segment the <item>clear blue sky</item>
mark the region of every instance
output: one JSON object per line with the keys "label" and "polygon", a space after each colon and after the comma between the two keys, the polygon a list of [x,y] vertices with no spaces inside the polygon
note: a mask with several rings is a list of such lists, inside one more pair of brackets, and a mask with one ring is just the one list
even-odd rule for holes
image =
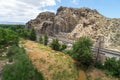
{"label": "clear blue sky", "polygon": [[51,11],[56,12],[57,8],[59,8],[60,6],[75,7],[73,8],[87,7],[92,9],[96,9],[98,12],[107,17],[112,18],[120,18],[120,0],[0,0],[0,22],[26,22],[31,19],[34,19],[40,12],[47,11]]}
{"label": "clear blue sky", "polygon": [[52,7],[47,7],[45,8],[51,9],[52,9],[52,8],[56,10],[59,6],[65,6],[78,8],[83,7],[87,7],[93,9],[95,9],[102,14],[107,17],[114,18],[120,18],[120,0],[72,0],[74,1],[70,0],[71,1],[67,0],[61,0],[61,3],[57,3],[57,5]]}

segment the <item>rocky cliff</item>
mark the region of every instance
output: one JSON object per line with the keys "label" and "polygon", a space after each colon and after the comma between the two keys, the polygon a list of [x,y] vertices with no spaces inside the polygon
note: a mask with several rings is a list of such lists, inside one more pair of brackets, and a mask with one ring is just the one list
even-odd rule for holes
{"label": "rocky cliff", "polygon": [[26,27],[29,28],[34,28],[36,30],[37,34],[42,34],[46,33],[50,35],[55,36],[55,35],[71,39],[77,39],[82,36],[87,36],[91,37],[94,41],[99,37],[97,36],[103,36],[104,38],[104,42],[106,47],[111,46],[120,46],[120,19],[114,19],[108,18],[102,15],[98,12],[95,10],[94,10],[87,8],[72,8],[64,7],[60,6],[62,7],[58,8],[57,13],[55,14],[51,12],[43,12],[39,14],[36,18],[36,19],[30,21],[26,23]]}

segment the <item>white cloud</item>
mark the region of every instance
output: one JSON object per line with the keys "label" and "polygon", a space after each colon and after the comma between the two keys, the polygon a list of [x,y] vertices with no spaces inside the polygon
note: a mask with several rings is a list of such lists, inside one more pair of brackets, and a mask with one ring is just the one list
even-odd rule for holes
{"label": "white cloud", "polygon": [[80,2],[80,0],[72,0],[72,3],[76,5],[78,5]]}
{"label": "white cloud", "polygon": [[30,5],[43,7],[48,6],[52,6],[56,4],[55,0],[19,0],[17,1],[21,1]]}
{"label": "white cloud", "polygon": [[43,8],[47,6],[54,6],[56,5],[56,1],[60,2],[62,0],[0,0],[0,21],[6,21],[10,22],[8,21],[15,22],[24,22],[28,21],[28,20],[36,17],[40,12],[45,11],[45,10],[40,9]]}
{"label": "white cloud", "polygon": [[60,3],[61,3],[61,0],[56,0]]}

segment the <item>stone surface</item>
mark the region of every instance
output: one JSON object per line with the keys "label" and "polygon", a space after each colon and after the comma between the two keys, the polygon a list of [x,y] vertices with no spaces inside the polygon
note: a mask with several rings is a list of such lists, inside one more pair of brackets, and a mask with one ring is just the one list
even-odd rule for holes
{"label": "stone surface", "polygon": [[26,27],[29,28],[34,28],[36,30],[37,34],[44,34],[46,33],[53,36],[59,35],[59,36],[71,39],[77,39],[82,36],[88,36],[94,40],[95,41],[99,36],[103,36],[104,38],[105,47],[112,46],[120,46],[120,42],[119,44],[120,38],[120,19],[110,18],[108,18],[100,14],[97,10],[93,10],[88,8],[82,7],[84,8],[74,8],[62,7],[62,6],[57,10],[56,14],[55,14],[51,12],[43,12],[39,14],[36,18],[36,19],[31,20],[26,23]]}

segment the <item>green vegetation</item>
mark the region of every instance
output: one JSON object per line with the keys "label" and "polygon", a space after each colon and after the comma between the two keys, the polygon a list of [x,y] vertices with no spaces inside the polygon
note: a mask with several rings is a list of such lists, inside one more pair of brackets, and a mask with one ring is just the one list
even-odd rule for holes
{"label": "green vegetation", "polygon": [[86,37],[81,37],[80,39],[73,44],[73,57],[79,61],[81,61],[79,62],[86,66],[89,67],[87,66],[91,65],[92,61],[93,63],[92,58],[92,53],[91,49],[92,45],[92,40],[91,42],[90,38]]}
{"label": "green vegetation", "polygon": [[45,44],[43,45],[47,46],[49,41],[48,39],[48,35],[46,34],[45,33],[43,37],[42,34],[39,39],[39,43],[41,44]]}
{"label": "green vegetation", "polygon": [[11,57],[17,53],[19,49],[20,48],[15,45],[11,46],[10,46],[7,52],[7,57]]}
{"label": "green vegetation", "polygon": [[106,74],[109,75],[113,76],[120,77],[120,58],[118,61],[116,58],[112,57],[113,58],[107,58],[104,65],[102,65],[100,61],[96,63],[98,64],[95,64],[95,68],[96,67],[100,69],[105,70]]}
{"label": "green vegetation", "polygon": [[100,78],[101,77],[94,79],[96,80],[103,80]]}
{"label": "green vegetation", "polygon": [[93,55],[91,50],[92,42],[90,39],[91,38],[85,37],[81,37],[79,40],[74,43],[72,49],[71,50],[67,50],[63,52],[70,54],[74,59],[76,59],[78,61],[83,65],[87,67],[92,64],[93,61],[92,58]]}
{"label": "green vegetation", "polygon": [[28,29],[24,27],[26,26],[22,25],[6,25],[0,24],[0,28],[5,29],[11,30],[16,33],[19,37],[26,39],[29,39],[35,41],[36,39],[36,34],[34,29]]}
{"label": "green vegetation", "polygon": [[44,45],[47,45],[48,43],[48,35],[46,33],[44,36]]}
{"label": "green vegetation", "polygon": [[[25,53],[25,50],[22,48],[18,47],[19,40],[19,36],[20,38],[29,39],[35,41],[36,41],[36,33],[34,29],[26,29],[24,25],[0,25],[0,50],[3,50],[8,51],[4,54],[6,54],[9,61],[10,62],[12,62],[13,63],[9,65],[9,64],[5,66],[3,72],[2,76],[3,80],[40,80],[44,80],[44,79],[41,73],[40,74],[32,64],[29,58]],[[69,71],[65,70],[66,68],[63,70],[58,70],[51,76],[53,80],[56,80],[59,76],[59,80],[67,80],[71,77],[71,79],[75,80],[72,76],[73,73],[74,78],[77,73],[77,72],[75,66],[72,62],[73,61],[69,62],[71,61],[67,59],[65,60],[67,61],[63,60],[63,56],[64,58],[68,58],[68,56],[64,55],[60,52],[61,53],[55,52],[58,51],[63,51],[63,52],[68,54],[74,58],[78,62],[84,66],[88,68],[93,62],[92,58],[93,56],[91,49],[92,44],[93,44],[89,37],[82,37],[72,45],[74,46],[69,50],[64,50],[68,47],[67,46],[66,44],[61,44],[58,39],[52,39],[54,40],[50,43],[50,47],[54,50],[57,50],[55,51],[53,51],[49,48],[44,48],[44,46],[40,46],[42,50],[49,51],[49,53],[53,53],[54,57],[56,57],[54,61],[57,63],[62,63],[53,67],[54,64],[49,64],[52,66],[48,66],[48,70],[50,71],[56,68],[57,69],[61,69],[61,66],[58,65],[60,65],[64,62],[66,66],[72,70],[73,68],[73,71]],[[107,58],[104,65],[99,61],[95,63],[95,67],[96,67],[105,71],[107,75],[111,75],[113,76],[120,77],[120,59],[118,60],[115,58]],[[42,39],[42,36],[40,37],[39,42],[41,44],[48,45],[48,36],[46,33]],[[44,64],[48,62],[47,61],[42,58],[40,58],[39,61]],[[96,80],[101,80],[101,78],[97,78]],[[64,78],[64,76],[68,76],[65,79]],[[51,57],[49,54],[48,58],[50,57],[51,59]],[[4,52],[0,51],[0,53],[2,53]],[[76,71],[75,74],[74,71],[74,70]],[[119,36],[118,34],[117,36]],[[8,50],[7,48],[8,46]],[[62,58],[61,57],[62,54]],[[71,74],[68,74],[69,73]]]}
{"label": "green vegetation", "polygon": [[[14,60],[15,61],[11,64],[9,64],[4,67],[2,76],[3,80],[44,80],[44,79],[41,73],[40,74],[32,64],[29,58],[26,54],[24,49],[22,48],[20,48],[16,46],[15,50],[9,55],[11,58],[11,54],[13,56]],[[10,50],[13,49],[14,47],[14,46],[10,48]],[[8,52],[10,53],[12,51]]]}
{"label": "green vegetation", "polygon": [[59,45],[62,45],[60,47],[60,51],[62,51],[66,49],[67,47],[68,46],[64,43]]}
{"label": "green vegetation", "polygon": [[7,29],[0,28],[0,46],[3,46],[0,48],[5,47],[9,45],[15,45],[13,44],[17,45],[19,41],[19,39],[17,33],[14,32],[14,31]]}
{"label": "green vegetation", "polygon": [[[78,70],[74,61],[71,57],[59,51],[52,50],[49,46],[45,46],[41,44],[39,44],[39,49],[46,53],[45,57],[42,57],[42,56],[38,59],[41,65],[42,65],[41,69],[42,69],[44,74],[46,74],[45,77],[47,77],[46,80],[48,79],[53,80],[78,80],[78,76],[79,76]],[[41,53],[41,55],[44,55],[44,53]]]}
{"label": "green vegetation", "polygon": [[104,69],[104,67],[101,61],[102,60],[98,60],[94,65],[96,68],[100,69]]}
{"label": "green vegetation", "polygon": [[54,50],[59,51],[63,51],[65,53],[69,54],[71,56],[80,63],[83,64],[81,65],[87,68],[93,63],[93,58],[92,60],[93,55],[91,49],[93,43],[92,42],[90,39],[91,38],[85,37],[81,37],[79,40],[74,43],[72,49],[68,50],[63,50],[66,49],[67,45],[66,47],[66,44],[60,44],[58,39],[53,39],[53,40],[50,45],[50,47]]}
{"label": "green vegetation", "polygon": [[32,29],[30,33],[30,40],[35,41],[36,41],[36,33],[34,29]]}
{"label": "green vegetation", "polygon": [[53,40],[50,45],[50,47],[54,50],[58,51],[62,51],[67,48],[67,45],[65,44],[60,44],[58,39],[53,39]]}
{"label": "green vegetation", "polygon": [[12,62],[13,60],[13,56],[19,51],[19,47],[18,47],[15,45],[11,46],[10,46],[7,51],[7,57],[9,60],[9,62]]}
{"label": "green vegetation", "polygon": [[0,24],[0,27],[6,29],[6,28],[12,30],[16,32],[20,29],[24,29],[25,27],[25,25],[12,25]]}
{"label": "green vegetation", "polygon": [[11,61],[11,64],[8,64],[3,67],[2,78],[2,80],[44,80],[44,79],[41,73],[38,72],[36,68],[32,65],[32,63],[29,58],[26,54],[24,49],[19,47],[18,48],[19,38],[20,37],[27,39],[36,40],[36,35],[34,30],[32,29],[27,29],[23,26],[25,25],[0,25],[0,46],[1,50],[0,48],[0,53],[5,53],[5,55],[7,55],[6,59],[7,57],[10,63]]}
{"label": "green vegetation", "polygon": [[66,54],[69,54],[71,57],[73,55],[72,51],[74,50],[71,49],[67,49],[62,51]]}
{"label": "green vegetation", "polygon": [[117,59],[113,57],[114,58],[107,58],[105,63],[104,68],[107,72],[114,76],[120,77],[120,58],[118,61]]}
{"label": "green vegetation", "polygon": [[58,39],[53,39],[53,40],[50,45],[50,47],[54,50],[59,51],[60,44],[59,43]]}
{"label": "green vegetation", "polygon": [[39,41],[40,44],[43,44],[43,40],[42,36],[40,36]]}

